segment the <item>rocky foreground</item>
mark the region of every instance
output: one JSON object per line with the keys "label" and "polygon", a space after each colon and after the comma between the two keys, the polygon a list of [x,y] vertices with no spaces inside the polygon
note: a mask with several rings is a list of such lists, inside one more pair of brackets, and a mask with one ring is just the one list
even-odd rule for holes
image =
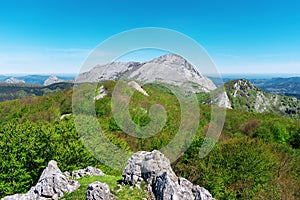
{"label": "rocky foreground", "polygon": [[[183,178],[177,177],[170,165],[170,161],[160,152],[155,150],[151,152],[140,151],[134,154],[128,161],[122,175],[123,177],[119,184],[132,185],[136,187],[142,187],[139,185],[143,182],[147,182],[147,191],[149,195],[149,200],[213,200],[212,196],[206,189],[199,186],[195,186],[189,181]],[[52,199],[54,200],[62,198],[66,194],[72,193],[80,187],[79,183],[76,179],[86,176],[103,176],[104,174],[101,170],[91,167],[74,171],[71,174],[67,172],[62,173],[55,161],[50,161],[48,165],[40,177],[37,184],[33,187],[25,194],[17,194],[3,198],[2,200],[41,200]],[[94,182],[89,185],[86,192],[86,200],[113,200],[118,199],[110,191],[109,187],[106,183]]]}

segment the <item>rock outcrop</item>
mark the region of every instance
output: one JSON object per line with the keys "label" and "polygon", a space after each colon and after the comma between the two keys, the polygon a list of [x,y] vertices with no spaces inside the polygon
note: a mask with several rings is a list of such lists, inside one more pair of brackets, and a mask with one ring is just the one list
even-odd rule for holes
{"label": "rock outcrop", "polygon": [[58,167],[56,161],[50,161],[48,165],[40,177],[37,184],[33,187],[25,194],[18,194],[6,197],[2,199],[5,200],[33,200],[40,199],[38,200],[54,199],[58,199],[61,197],[63,197],[64,193],[70,193],[78,189],[80,186],[79,182],[72,180],[68,179],[68,177],[62,173],[60,169]]}
{"label": "rock outcrop", "polygon": [[170,165],[170,161],[160,152],[155,150],[151,152],[141,151],[136,153],[128,160],[127,165],[123,173],[123,177],[122,182],[125,184],[135,185],[139,185],[144,180],[148,185],[148,191],[152,197],[152,199],[159,200],[201,200],[213,200],[212,196],[206,189],[199,186],[195,186],[189,181],[183,178],[177,177]]}
{"label": "rock outcrop", "polygon": [[116,197],[112,194],[111,194],[109,186],[107,184],[98,182],[93,182],[95,183],[90,184],[87,189],[86,196],[86,200],[116,200]]}
{"label": "rock outcrop", "polygon": [[[195,186],[189,181],[183,178],[177,177],[170,165],[170,161],[160,152],[156,150],[150,152],[141,151],[132,155],[132,156],[128,161],[123,173],[121,182],[126,185],[134,185],[140,188],[140,183],[145,182],[148,184],[146,189],[149,194],[149,199],[154,200],[214,200],[211,194],[204,188],[197,185]],[[37,184],[33,187],[25,194],[17,194],[3,198],[2,200],[45,200],[49,199],[56,200],[62,198],[65,193],[71,193],[81,187],[78,181],[68,179],[71,177],[75,179],[90,175],[93,176],[103,176],[104,174],[101,170],[91,167],[74,171],[71,174],[67,172],[62,173],[55,161],[50,161],[48,165],[40,177]],[[96,182],[89,184],[89,185],[86,191],[86,200],[116,200],[117,198],[110,191],[110,187],[105,183]]]}
{"label": "rock outcrop", "polygon": [[138,83],[134,81],[130,81],[129,83],[128,81],[128,86],[129,86],[134,89],[146,96],[150,96],[149,95]]}
{"label": "rock outcrop", "polygon": [[72,172],[71,177],[75,179],[78,179],[84,176],[104,176],[105,174],[99,169],[92,167],[88,166],[90,167],[88,167],[84,169],[77,170]]}
{"label": "rock outcrop", "polygon": [[103,85],[97,90],[98,94],[94,97],[95,102],[96,101],[103,98],[107,95],[106,91]]}

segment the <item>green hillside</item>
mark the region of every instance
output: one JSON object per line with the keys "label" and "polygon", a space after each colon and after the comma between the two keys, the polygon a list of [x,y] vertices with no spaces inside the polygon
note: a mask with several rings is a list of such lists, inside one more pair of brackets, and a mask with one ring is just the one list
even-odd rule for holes
{"label": "green hillside", "polygon": [[[209,190],[216,199],[300,199],[300,156],[299,152],[300,136],[300,121],[290,118],[285,118],[275,114],[243,112],[236,110],[227,110],[224,128],[217,144],[207,157],[200,159],[198,154],[208,128],[211,116],[210,106],[200,104],[200,118],[198,131],[191,146],[178,159],[172,166],[176,174],[204,187]],[[61,115],[71,113],[72,109],[72,90],[64,90],[53,94],[37,97],[29,97],[0,103],[0,197],[16,193],[26,192],[37,180],[42,171],[49,161],[53,159],[58,162],[62,171],[70,171],[88,166],[88,165],[98,167],[113,177],[120,177],[122,172],[110,169],[99,162],[84,147],[75,129],[74,121],[72,116],[60,119]],[[124,133],[116,123],[111,112],[111,97],[115,82],[109,81],[102,84],[106,90],[107,94],[104,98],[96,101],[95,105],[96,113],[102,128],[110,141],[124,150],[131,151],[160,149],[170,142],[174,137],[180,125],[180,106],[176,97],[168,90],[161,86],[155,85],[147,85],[143,87],[150,96],[148,97],[136,92],[132,96],[130,104],[130,112],[132,120],[141,126],[145,126],[150,122],[148,114],[151,105],[159,102],[166,110],[167,117],[166,126],[155,136],[143,139],[136,138]],[[84,110],[85,104],[79,105]]]}
{"label": "green hillside", "polygon": [[295,118],[300,120],[300,100],[295,97],[289,96],[279,95],[265,92],[260,89],[256,87],[247,80],[243,79],[239,80],[235,80],[225,83],[225,88],[233,109],[238,110],[252,112],[257,112],[261,113],[264,112],[275,113],[283,116]]}

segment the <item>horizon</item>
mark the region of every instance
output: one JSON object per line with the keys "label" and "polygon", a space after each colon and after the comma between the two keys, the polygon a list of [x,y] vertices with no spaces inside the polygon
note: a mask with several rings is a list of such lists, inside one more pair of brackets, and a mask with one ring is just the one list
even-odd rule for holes
{"label": "horizon", "polygon": [[[300,17],[298,13],[300,9],[300,2],[289,0],[285,2],[271,1],[252,1],[251,4],[235,0],[223,2],[190,1],[183,4],[178,2],[162,1],[140,2],[135,1],[125,2],[118,2],[119,6],[115,6],[115,2],[103,1],[88,1],[84,3],[74,3],[68,0],[63,2],[55,0],[47,3],[34,0],[23,2],[13,0],[8,2],[1,2],[0,11],[1,24],[0,29],[0,74],[18,74],[22,73],[31,74],[68,73],[78,73],[82,64],[91,52],[102,42],[114,35],[127,30],[144,27],[161,27],[174,30],[184,34],[196,41],[208,52],[221,74],[236,73],[249,73],[264,74],[268,73],[291,74],[300,74]],[[150,57],[144,54],[145,57],[135,57],[140,60]],[[102,54],[111,53],[107,51]]]}

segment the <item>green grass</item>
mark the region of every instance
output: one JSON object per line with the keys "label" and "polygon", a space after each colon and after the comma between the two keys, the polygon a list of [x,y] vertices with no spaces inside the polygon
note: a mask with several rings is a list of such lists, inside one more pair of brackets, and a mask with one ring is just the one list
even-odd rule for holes
{"label": "green grass", "polygon": [[65,194],[65,196],[61,199],[66,200],[85,200],[86,198],[86,192],[88,185],[92,183],[97,181],[99,182],[108,184],[110,188],[111,193],[115,195],[116,196],[118,200],[140,200],[143,198],[147,198],[148,194],[146,193],[144,188],[146,184],[141,184],[141,189],[135,187],[132,189],[130,189],[130,186],[123,186],[118,185],[118,180],[121,180],[122,176],[116,176],[107,175],[103,176],[91,176],[83,177],[79,179],[78,180],[81,185],[79,189],[70,194]]}

